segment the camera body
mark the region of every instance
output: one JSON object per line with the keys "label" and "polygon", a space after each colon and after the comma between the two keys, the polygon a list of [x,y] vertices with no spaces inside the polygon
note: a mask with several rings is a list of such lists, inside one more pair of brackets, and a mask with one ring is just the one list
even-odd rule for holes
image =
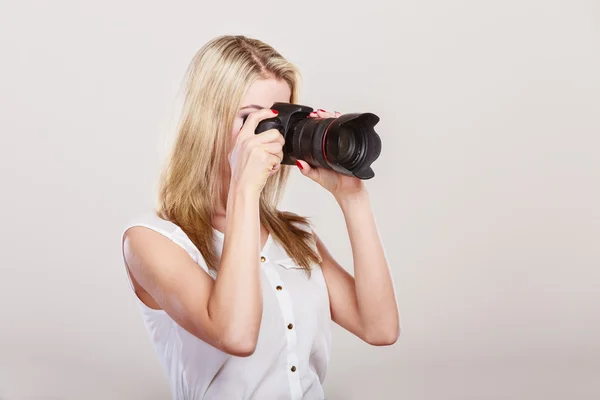
{"label": "camera body", "polygon": [[381,150],[381,139],[373,128],[379,121],[379,117],[371,113],[358,113],[344,114],[336,118],[308,118],[313,108],[297,104],[283,103],[275,103],[271,108],[278,111],[278,116],[260,121],[255,131],[256,134],[272,129],[277,129],[284,137],[285,141],[282,164],[294,165],[296,160],[303,160],[313,167],[320,167],[334,170],[342,174],[356,177],[360,179],[369,179],[375,176],[371,164],[379,157]]}

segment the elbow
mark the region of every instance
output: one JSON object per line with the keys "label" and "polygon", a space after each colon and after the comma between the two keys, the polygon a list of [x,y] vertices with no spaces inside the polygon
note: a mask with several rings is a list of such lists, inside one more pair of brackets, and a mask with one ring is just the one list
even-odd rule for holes
{"label": "elbow", "polygon": [[203,340],[215,348],[229,355],[239,357],[250,357],[255,353],[257,346],[260,327],[260,319],[256,321],[251,321],[238,318],[227,317],[224,312],[216,312],[212,315],[217,315],[221,318],[211,319],[209,312],[208,319],[212,322],[209,336],[210,340]]}
{"label": "elbow", "polygon": [[399,338],[400,334],[400,330],[399,326],[393,329],[379,330],[367,333],[364,338],[364,341],[369,344],[375,346],[390,346],[396,343]]}
{"label": "elbow", "polygon": [[222,350],[228,354],[233,356],[240,357],[248,357],[254,354],[256,348],[256,344],[249,343],[247,344],[238,344],[228,345],[224,346]]}
{"label": "elbow", "polygon": [[215,327],[214,325],[210,331],[204,330],[199,327],[201,325],[196,325],[193,329],[189,330],[190,333],[211,346],[227,354],[238,357],[248,357],[254,354],[257,347],[258,337],[258,331],[253,334],[253,330],[242,332],[238,329],[233,329],[229,327]]}
{"label": "elbow", "polygon": [[234,335],[224,336],[223,340],[220,341],[220,350],[221,350],[230,355],[241,357],[248,357],[254,354],[257,346],[257,335],[246,334],[242,336],[238,335]]}

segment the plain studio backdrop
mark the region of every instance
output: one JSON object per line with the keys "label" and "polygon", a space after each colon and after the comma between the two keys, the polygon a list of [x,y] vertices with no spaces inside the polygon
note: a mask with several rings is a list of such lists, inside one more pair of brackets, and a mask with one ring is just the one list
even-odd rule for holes
{"label": "plain studio backdrop", "polygon": [[[126,222],[153,207],[156,182],[172,127],[183,74],[194,53],[207,41],[220,34],[243,34],[265,40],[302,69],[304,80],[301,103],[337,112],[373,112],[381,116],[382,157],[373,165],[377,175],[368,184],[378,225],[397,287],[402,333],[394,347],[373,348],[335,325],[332,359],[325,385],[327,399],[442,399],[599,399],[600,390],[600,4],[594,0],[425,1],[215,2],[96,1],[3,1],[0,10],[1,251],[0,258],[0,399],[167,399],[171,395],[125,278],[119,238]],[[345,268],[353,270],[343,216],[332,196],[294,170],[282,207],[311,217],[324,242]]]}

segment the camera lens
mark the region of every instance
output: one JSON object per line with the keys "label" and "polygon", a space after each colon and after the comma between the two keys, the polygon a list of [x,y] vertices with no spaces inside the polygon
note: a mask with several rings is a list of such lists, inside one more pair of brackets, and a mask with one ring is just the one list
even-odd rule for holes
{"label": "camera lens", "polygon": [[361,113],[345,114],[335,118],[308,118],[312,108],[296,104],[282,103],[276,103],[272,106],[279,111],[278,117],[261,121],[257,126],[256,134],[274,128],[279,129],[285,139],[283,164],[294,165],[296,160],[303,160],[313,167],[320,167],[334,170],[340,173],[363,179],[371,179],[374,175],[371,165],[379,156],[381,149],[381,141],[374,128],[380,119],[373,113]]}
{"label": "camera lens", "polygon": [[359,157],[360,154],[358,144],[359,141],[358,134],[355,130],[348,126],[344,126],[340,128],[337,140],[337,159],[340,164],[346,168],[351,168],[354,163]]}

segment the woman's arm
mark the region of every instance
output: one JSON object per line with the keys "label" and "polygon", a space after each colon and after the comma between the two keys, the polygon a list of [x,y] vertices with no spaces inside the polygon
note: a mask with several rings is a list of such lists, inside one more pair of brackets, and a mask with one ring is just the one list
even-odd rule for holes
{"label": "woman's arm", "polygon": [[[327,168],[313,168],[306,161],[298,160],[297,164],[302,174],[316,182],[331,193],[341,207],[347,227],[353,255],[355,278],[339,265],[327,250],[325,246],[316,236],[318,249],[323,259],[322,267],[329,293],[332,318],[338,324],[372,345],[387,345],[395,343],[400,333],[397,303],[391,275],[378,234],[367,191],[363,181],[355,177],[341,174]],[[341,114],[337,112],[333,114],[320,109],[309,116],[313,118],[337,118]]]}
{"label": "woman's arm", "polygon": [[377,230],[375,221],[371,208],[368,193],[364,190],[357,194],[337,199],[346,221],[354,262],[354,277],[336,262],[320,239],[317,236],[317,247],[323,259],[322,268],[329,292],[332,319],[341,326],[372,345],[390,345],[396,342],[400,332],[397,302],[391,274]]}
{"label": "woman's arm", "polygon": [[185,251],[158,233],[139,227],[129,229],[124,238],[124,257],[133,277],[161,308],[167,312],[180,326],[207,343],[232,355],[245,356],[253,354],[257,343],[262,314],[262,298],[260,284],[259,240],[260,236],[259,197],[268,177],[281,162],[284,140],[279,131],[272,129],[256,135],[255,130],[259,122],[274,115],[272,110],[266,109],[252,113],[237,135],[234,147],[229,157],[232,171],[226,209],[226,234],[217,277],[215,281],[198,266]]}
{"label": "woman's arm", "polygon": [[145,227],[132,227],[124,235],[124,254],[126,263],[134,279],[171,318],[190,333],[213,346],[227,353],[238,356],[250,356],[255,349],[262,313],[262,299],[260,291],[259,264],[259,231],[258,196],[244,192],[238,192],[230,196],[227,219],[227,235],[225,240],[217,279],[213,281],[183,249],[162,235]]}

